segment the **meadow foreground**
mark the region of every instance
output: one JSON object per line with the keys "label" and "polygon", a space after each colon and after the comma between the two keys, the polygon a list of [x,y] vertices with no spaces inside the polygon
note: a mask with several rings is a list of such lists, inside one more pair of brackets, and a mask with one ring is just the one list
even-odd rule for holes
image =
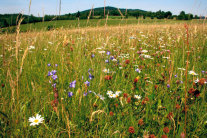
{"label": "meadow foreground", "polygon": [[148,25],[131,25],[108,27],[109,26],[63,30],[63,29],[48,31],[30,32],[0,35],[0,61],[1,65],[0,70],[1,85],[0,94],[0,136],[5,137],[13,136],[18,137],[128,137],[199,137],[204,138],[207,134],[207,62],[207,26],[203,24],[189,23],[169,24]]}

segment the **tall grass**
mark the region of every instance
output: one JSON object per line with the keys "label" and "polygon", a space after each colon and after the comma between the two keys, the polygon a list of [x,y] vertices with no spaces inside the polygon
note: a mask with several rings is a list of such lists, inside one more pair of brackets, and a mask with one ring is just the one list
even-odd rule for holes
{"label": "tall grass", "polygon": [[[197,79],[206,78],[207,64],[207,41],[206,37],[207,33],[206,27],[202,24],[188,23],[188,34],[185,29],[183,21],[175,24],[155,24],[125,25],[91,27],[74,29],[68,29],[62,28],[49,31],[19,33],[15,34],[0,35],[0,48],[3,49],[0,54],[5,58],[0,57],[0,62],[2,66],[5,59],[5,65],[0,67],[1,86],[0,93],[0,114],[1,118],[0,133],[2,137],[111,137],[148,137],[153,134],[158,137],[165,135],[169,137],[180,137],[186,130],[185,137],[204,137],[207,133],[206,129],[207,125],[206,106],[207,97],[206,90],[206,84],[203,85],[193,82]],[[38,113],[44,117],[44,123],[37,126],[30,126],[28,119]],[[110,98],[107,94],[107,90],[116,91],[123,91],[117,98]],[[48,74],[48,71],[57,70],[58,79],[54,81]],[[187,92],[192,87],[200,92],[200,96],[195,96]],[[76,84],[75,88],[70,88],[69,84],[76,79]],[[189,70],[193,70],[199,75],[193,76],[189,74]],[[142,99],[136,99],[134,95],[140,95]],[[102,72],[105,69],[109,69],[109,73]],[[56,81],[56,89],[51,85]],[[70,98],[68,92],[74,93]],[[179,69],[186,67],[185,72]],[[106,97],[103,101],[100,95]],[[92,79],[89,78],[89,74],[93,75]],[[88,87],[86,81],[91,82]],[[110,55],[105,54],[110,50]],[[135,71],[138,68],[141,72]],[[148,50],[145,54],[143,50]],[[110,63],[106,63],[108,59]],[[50,62],[51,66],[47,66]]]}

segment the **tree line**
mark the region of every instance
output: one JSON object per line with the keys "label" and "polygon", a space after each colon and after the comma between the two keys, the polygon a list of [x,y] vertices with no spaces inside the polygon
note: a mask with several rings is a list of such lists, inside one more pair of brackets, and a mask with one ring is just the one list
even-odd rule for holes
{"label": "tree line", "polygon": [[[160,10],[156,12],[145,11],[137,9],[131,9],[125,10],[127,9],[122,9],[118,10],[117,8],[111,7],[106,7],[106,15],[113,16],[120,16],[120,12],[125,16],[122,18],[127,18],[130,16],[136,17],[137,19],[141,17],[144,19],[147,17],[151,18],[152,19],[156,18],[159,19],[171,19],[184,20],[199,19],[199,18],[196,14],[195,16],[192,14],[187,14],[183,11],[181,11],[179,15],[174,15],[169,11],[165,12]],[[58,16],[56,15],[46,15],[43,17],[38,17],[31,15],[22,15],[22,16],[24,19],[22,23],[23,24],[40,22],[44,21],[59,20],[76,20],[77,18],[82,19],[87,19],[90,12],[91,12],[90,20],[91,19],[101,19],[105,18],[104,15],[104,8],[102,7],[103,8],[98,8],[91,10],[86,10],[81,12],[79,11],[76,13],[71,13],[63,15]],[[0,28],[11,26],[15,26],[17,24],[16,21],[19,14],[0,14]]]}

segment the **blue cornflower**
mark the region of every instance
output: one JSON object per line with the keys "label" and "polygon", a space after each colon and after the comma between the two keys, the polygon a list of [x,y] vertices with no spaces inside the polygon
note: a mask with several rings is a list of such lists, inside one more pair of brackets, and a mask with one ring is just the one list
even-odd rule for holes
{"label": "blue cornflower", "polygon": [[91,81],[94,77],[90,72],[89,74],[89,78]]}
{"label": "blue cornflower", "polygon": [[91,84],[89,83],[91,82],[87,81],[84,83],[88,86]]}
{"label": "blue cornflower", "polygon": [[114,58],[114,56],[111,56],[110,59],[113,60]]}
{"label": "blue cornflower", "polygon": [[52,75],[54,75],[58,72],[55,70],[53,70],[51,71]]}
{"label": "blue cornflower", "polygon": [[71,82],[69,87],[71,88],[75,88],[76,84],[76,80],[72,81],[74,82]]}
{"label": "blue cornflower", "polygon": [[110,55],[110,51],[106,51],[108,52],[105,54]]}
{"label": "blue cornflower", "polygon": [[118,58],[117,63],[119,66],[119,60]]}
{"label": "blue cornflower", "polygon": [[135,72],[141,73],[141,72],[138,68],[134,70],[137,71]]}
{"label": "blue cornflower", "polygon": [[73,93],[72,92],[68,92],[68,97],[72,97],[73,95]]}
{"label": "blue cornflower", "polygon": [[95,56],[95,54],[92,54],[91,57],[94,58]]}
{"label": "blue cornflower", "polygon": [[57,75],[53,75],[52,77],[54,81],[55,80],[58,78]]}
{"label": "blue cornflower", "polygon": [[108,58],[106,61],[105,59],[105,63],[109,63],[109,62]]}
{"label": "blue cornflower", "polygon": [[51,76],[52,74],[52,72],[48,71],[48,76]]}

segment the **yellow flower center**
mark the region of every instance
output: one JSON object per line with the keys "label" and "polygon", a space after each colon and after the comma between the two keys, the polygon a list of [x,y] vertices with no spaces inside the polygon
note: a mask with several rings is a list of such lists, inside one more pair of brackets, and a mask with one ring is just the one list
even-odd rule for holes
{"label": "yellow flower center", "polygon": [[34,122],[37,123],[40,121],[36,119],[35,118]]}

